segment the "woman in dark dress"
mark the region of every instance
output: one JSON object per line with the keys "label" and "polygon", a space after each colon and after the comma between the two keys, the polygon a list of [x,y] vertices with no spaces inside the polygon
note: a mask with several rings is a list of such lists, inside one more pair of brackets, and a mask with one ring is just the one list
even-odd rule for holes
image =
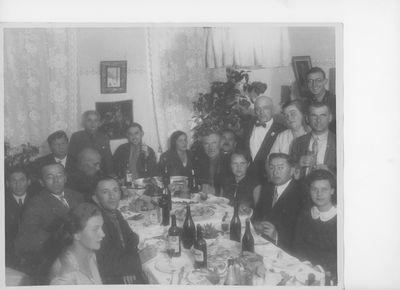
{"label": "woman in dark dress", "polygon": [[187,149],[188,147],[187,134],[181,131],[175,131],[170,138],[170,149],[161,155],[159,165],[160,171],[163,175],[165,172],[165,166],[169,176],[185,176],[190,177],[192,174],[193,164],[193,160],[191,152]]}
{"label": "woman in dark dress", "polygon": [[337,280],[337,223],[335,181],[333,174],[326,170],[314,170],[309,177],[309,184],[310,196],[313,203],[311,207],[307,207],[299,216],[294,238],[293,247],[294,255],[301,260],[307,260],[313,264],[322,266],[327,276],[327,285],[336,284]]}
{"label": "woman in dark dress", "polygon": [[223,196],[229,199],[231,204],[233,204],[235,192],[237,193],[239,204],[241,208],[246,207],[254,209],[257,202],[260,196],[261,187],[257,181],[249,176],[246,175],[250,162],[250,156],[247,152],[238,150],[232,153],[231,158],[230,165],[232,173],[224,182]]}

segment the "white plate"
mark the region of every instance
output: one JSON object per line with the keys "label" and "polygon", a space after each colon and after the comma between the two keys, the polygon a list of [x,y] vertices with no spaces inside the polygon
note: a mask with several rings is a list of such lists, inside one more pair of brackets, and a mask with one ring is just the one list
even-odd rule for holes
{"label": "white plate", "polygon": [[167,258],[156,262],[155,264],[155,268],[159,271],[164,273],[168,273],[177,272],[183,267],[186,266],[186,261],[179,258],[172,258],[170,263],[169,258]]}
{"label": "white plate", "polygon": [[192,271],[187,277],[187,279],[190,284],[199,285],[211,285],[211,283],[206,277],[206,273],[205,273],[198,271]]}

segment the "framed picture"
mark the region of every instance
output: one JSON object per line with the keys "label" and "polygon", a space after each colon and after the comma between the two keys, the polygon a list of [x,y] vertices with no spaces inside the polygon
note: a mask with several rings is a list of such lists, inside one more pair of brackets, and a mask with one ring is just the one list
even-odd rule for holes
{"label": "framed picture", "polygon": [[127,61],[102,61],[100,63],[101,85],[101,94],[114,93],[126,93],[127,71]]}
{"label": "framed picture", "polygon": [[125,134],[126,130],[129,125],[133,120],[133,104],[132,100],[125,100],[127,101],[107,102],[96,102],[96,110],[100,115],[100,119],[101,123],[100,130],[107,134],[110,139],[120,139],[125,138]]}
{"label": "framed picture", "polygon": [[312,65],[310,56],[295,56],[293,57],[292,58],[292,63],[295,76],[296,80],[299,90],[301,96],[303,97],[307,97],[308,92],[306,76],[307,72],[312,68]]}

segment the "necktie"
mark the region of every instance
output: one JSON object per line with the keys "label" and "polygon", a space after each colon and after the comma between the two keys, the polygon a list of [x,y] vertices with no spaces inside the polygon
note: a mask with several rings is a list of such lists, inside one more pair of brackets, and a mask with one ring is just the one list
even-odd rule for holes
{"label": "necktie", "polygon": [[266,128],[266,123],[264,122],[256,121],[255,126],[258,127],[262,126],[262,127]]}
{"label": "necktie", "polygon": [[65,207],[69,208],[69,205],[67,201],[64,196],[65,195],[61,195],[59,199],[60,199],[61,203],[62,202]]}
{"label": "necktie", "polygon": [[276,203],[278,199],[278,196],[277,187],[275,186],[273,197],[272,206],[273,208]]}
{"label": "necktie", "polygon": [[23,202],[21,197],[20,199],[19,197],[18,202],[19,207],[22,207],[23,206]]}
{"label": "necktie", "polygon": [[313,153],[316,157],[318,153],[318,139],[317,137],[313,137],[312,150]]}
{"label": "necktie", "polygon": [[116,212],[114,211],[110,212],[108,212],[108,216],[109,216],[114,226],[117,231],[118,237],[120,241],[122,249],[123,248],[125,248],[125,243],[122,232],[117,216]]}

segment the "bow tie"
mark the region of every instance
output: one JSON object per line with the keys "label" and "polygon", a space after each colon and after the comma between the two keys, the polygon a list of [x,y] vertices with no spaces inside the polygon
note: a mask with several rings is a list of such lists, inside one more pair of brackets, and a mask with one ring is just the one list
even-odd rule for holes
{"label": "bow tie", "polygon": [[264,122],[256,121],[255,126],[258,127],[262,126],[262,127],[266,128],[266,123]]}

